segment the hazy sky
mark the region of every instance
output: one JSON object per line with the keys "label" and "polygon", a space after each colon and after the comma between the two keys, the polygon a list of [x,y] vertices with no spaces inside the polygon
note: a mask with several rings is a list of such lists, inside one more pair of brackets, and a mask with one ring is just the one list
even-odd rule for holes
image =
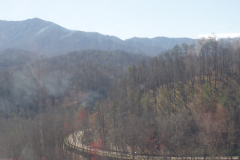
{"label": "hazy sky", "polygon": [[240,35],[240,0],[0,0],[0,20],[23,20],[36,17],[59,24],[59,25],[68,29],[85,31],[90,32],[97,32],[108,35],[113,35],[123,39],[134,37],[148,37],[150,38],[159,36],[172,37],[183,37],[198,38],[199,35],[211,34],[212,33],[224,35],[231,33],[233,35]]}

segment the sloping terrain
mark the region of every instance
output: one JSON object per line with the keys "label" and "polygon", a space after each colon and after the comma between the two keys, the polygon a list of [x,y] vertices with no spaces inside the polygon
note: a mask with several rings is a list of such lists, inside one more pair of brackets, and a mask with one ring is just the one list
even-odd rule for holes
{"label": "sloping terrain", "polygon": [[[158,54],[165,49],[169,49],[172,45],[185,43],[189,43],[193,41],[188,39],[168,39],[167,42],[159,40],[153,39],[149,41],[155,41],[150,43],[145,40],[137,39],[136,38],[124,41],[117,37],[104,35],[98,33],[92,32],[88,32],[69,30],[51,22],[45,21],[37,18],[21,21],[6,21],[0,20],[0,49],[15,48],[37,52],[51,57],[57,55],[64,54],[76,50],[96,49],[107,50],[123,50],[134,53],[143,53],[150,56],[154,56]],[[169,42],[171,45],[168,45]]]}
{"label": "sloping terrain", "polygon": [[22,50],[16,49],[6,49],[2,51],[0,51],[0,70],[2,69],[6,69],[18,67],[22,66],[29,62],[41,59],[42,57],[40,56],[36,53]]}
{"label": "sloping terrain", "polygon": [[[50,58],[40,59],[36,61],[30,61],[31,56],[25,52],[20,50],[11,50],[16,52],[14,52],[6,52],[9,57],[5,57],[6,64],[13,66],[5,69],[0,73],[0,111],[7,112],[14,110],[19,113],[22,107],[25,110],[30,110],[36,112],[42,107],[65,105],[70,103],[87,102],[93,107],[96,100],[99,100],[107,95],[108,86],[121,77],[128,66],[135,64],[148,57],[141,55],[133,54],[123,51],[109,51],[93,50],[77,51],[63,55]],[[32,63],[25,63],[26,60]]]}
{"label": "sloping terrain", "polygon": [[134,37],[126,40],[125,41],[129,43],[131,42],[132,44],[137,43],[142,43],[146,45],[152,46],[156,46],[166,49],[170,49],[174,47],[176,45],[180,45],[184,43],[185,43],[189,45],[193,44],[195,41],[194,39],[188,38],[173,38],[163,37],[147,38],[142,38]]}

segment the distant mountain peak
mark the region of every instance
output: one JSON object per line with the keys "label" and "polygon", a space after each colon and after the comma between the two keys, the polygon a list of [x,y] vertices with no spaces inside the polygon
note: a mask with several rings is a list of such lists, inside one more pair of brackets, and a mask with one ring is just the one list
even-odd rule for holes
{"label": "distant mountain peak", "polygon": [[39,22],[51,23],[55,24],[53,22],[47,21],[36,17],[34,18],[30,18],[23,21],[26,21]]}
{"label": "distant mountain peak", "polygon": [[184,43],[190,44],[193,40],[188,40],[186,43],[186,39],[177,39],[179,40],[164,37],[160,38],[139,38],[135,37],[124,41],[117,37],[113,36],[104,35],[96,32],[88,32],[72,30],[69,30],[58,25],[52,22],[46,21],[36,17],[22,21],[0,21],[0,49],[15,48],[32,51],[44,54],[49,56],[53,56],[67,53],[76,50],[96,49],[105,50],[124,50],[128,52],[137,53],[143,53],[150,56],[155,56],[165,49],[169,49],[173,45]]}

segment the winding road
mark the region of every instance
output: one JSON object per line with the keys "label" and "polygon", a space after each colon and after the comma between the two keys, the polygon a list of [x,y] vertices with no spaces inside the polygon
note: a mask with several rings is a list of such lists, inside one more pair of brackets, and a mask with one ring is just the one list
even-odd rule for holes
{"label": "winding road", "polygon": [[[113,151],[103,151],[105,150],[91,148],[90,146],[85,145],[78,141],[80,140],[83,135],[84,132],[83,131],[79,131],[69,135],[65,140],[65,144],[72,148],[73,148],[86,153],[91,154],[107,157],[117,158],[124,159],[133,159],[133,156],[129,154]],[[166,157],[160,156],[162,157],[156,156],[150,156],[148,157],[144,155],[135,155],[135,159],[140,160],[145,160],[149,159],[160,160],[166,159],[171,160],[180,160],[184,159],[193,160],[193,159],[198,160],[203,159],[205,158],[203,157]],[[229,157],[216,157],[214,158],[215,160],[218,159],[232,159]],[[205,159],[209,160],[213,159],[210,157],[206,157]],[[238,159],[238,156],[234,157],[231,158],[233,159]]]}
{"label": "winding road", "polygon": [[85,145],[80,142],[79,141],[79,137],[80,139],[83,135],[83,131],[79,131],[69,135],[67,139],[67,143],[66,144],[75,149],[77,149],[84,152],[101,156],[117,158],[128,159],[132,159],[131,155],[114,151],[106,151],[98,149],[92,148],[89,146]]}

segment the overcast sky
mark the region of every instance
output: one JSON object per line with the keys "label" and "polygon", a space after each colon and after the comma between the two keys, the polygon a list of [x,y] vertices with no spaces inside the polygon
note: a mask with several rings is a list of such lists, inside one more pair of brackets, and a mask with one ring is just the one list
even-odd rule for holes
{"label": "overcast sky", "polygon": [[90,32],[98,32],[107,35],[113,35],[123,39],[127,39],[133,37],[148,37],[150,38],[159,36],[172,37],[181,37],[198,38],[199,36],[213,33],[223,35],[240,36],[240,0],[0,0],[0,20],[12,20],[16,21],[20,20],[24,20],[37,17],[41,19],[53,22],[68,29],[85,31]]}

